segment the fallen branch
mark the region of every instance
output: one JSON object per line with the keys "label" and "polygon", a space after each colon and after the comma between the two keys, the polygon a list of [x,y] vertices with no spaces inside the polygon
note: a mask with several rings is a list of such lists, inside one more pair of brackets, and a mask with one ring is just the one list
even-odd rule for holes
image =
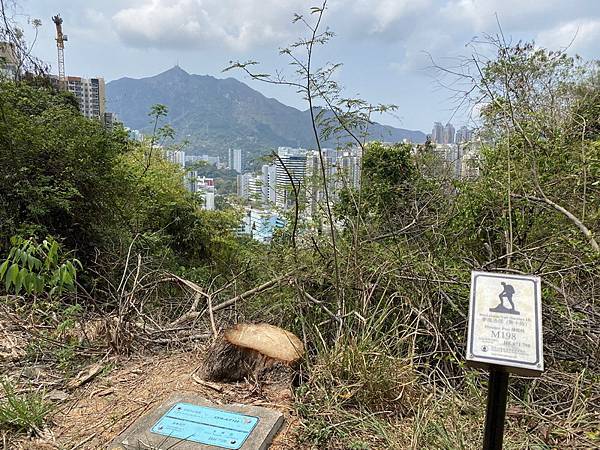
{"label": "fallen branch", "polygon": [[202,296],[208,298],[210,294],[205,293],[200,286],[193,282],[180,277],[172,273],[168,273],[166,279],[160,281],[176,281],[184,285],[189,288],[193,291]]}
{"label": "fallen branch", "polygon": [[[212,307],[212,313],[228,307],[249,297],[271,288],[284,279],[290,276],[292,272],[275,278],[261,285],[247,291],[241,294]],[[170,324],[171,326],[175,326],[189,320],[194,320],[202,315],[202,311],[189,311]],[[206,293],[207,299],[211,299]],[[179,277],[175,278],[185,281]]]}
{"label": "fallen branch", "polygon": [[284,279],[290,276],[293,272],[290,272],[282,276],[277,277],[255,288],[249,290],[233,298],[223,302],[213,308],[215,312],[225,308],[245,299],[255,294],[259,293],[268,289],[272,287]]}
{"label": "fallen branch", "polygon": [[198,375],[194,374],[192,376],[192,380],[198,384],[205,386],[214,390],[220,393],[222,393],[224,389],[220,386],[218,384],[209,382],[201,379]]}

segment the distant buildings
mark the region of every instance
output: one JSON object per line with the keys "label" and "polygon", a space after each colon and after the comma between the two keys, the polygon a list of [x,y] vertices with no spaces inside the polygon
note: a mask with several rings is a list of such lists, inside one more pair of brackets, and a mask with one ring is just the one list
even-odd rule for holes
{"label": "distant buildings", "polygon": [[279,147],[277,151],[278,157],[270,164],[263,165],[259,174],[245,173],[238,176],[238,195],[244,199],[259,202],[263,205],[271,205],[283,210],[289,209],[295,205],[297,193],[301,205],[309,206],[311,214],[316,212],[317,204],[325,199],[325,190],[322,182],[323,178],[321,163],[322,158],[325,170],[325,174],[330,203],[336,200],[342,188],[349,187],[357,188],[360,183],[360,175],[361,155],[358,149],[343,150],[323,149],[320,156],[318,151],[299,148]]}
{"label": "distant buildings", "polygon": [[239,233],[249,235],[251,238],[263,243],[267,243],[271,241],[276,231],[277,230],[285,227],[286,221],[276,213],[267,209],[246,208],[244,216],[240,228]]}
{"label": "distant buildings", "polygon": [[[114,114],[106,111],[105,100],[105,83],[103,78],[84,78],[76,76],[70,76],[66,77],[66,84],[61,84],[57,75],[49,75],[50,82],[58,89],[65,88],[75,96],[78,102],[80,111],[87,118],[99,120],[108,127],[111,128],[115,120]],[[17,53],[13,44],[6,42],[0,42],[0,76],[13,78],[18,75],[19,67]]]}
{"label": "distant buildings", "polygon": [[434,122],[434,123],[431,136],[431,141],[434,143],[443,143],[443,133],[444,129],[441,123],[439,122]]}
{"label": "distant buildings", "polygon": [[[115,118],[114,113],[106,112],[105,87],[105,82],[103,78],[86,78],[75,76],[67,76],[65,86],[67,91],[71,92],[76,98],[78,102],[80,111],[87,118],[99,120],[108,128],[112,128]],[[57,89],[61,89],[61,84],[57,75],[50,75],[50,81]]]}
{"label": "distant buildings", "polygon": [[250,200],[262,201],[262,175],[257,175],[250,173],[246,173],[237,176],[237,195],[247,200],[252,199]]}
{"label": "distant buildings", "polygon": [[218,167],[220,166],[220,159],[217,155],[215,157],[204,154],[205,155],[185,155],[185,161],[186,165],[189,165],[200,162],[205,162],[210,165],[214,165]]}
{"label": "distant buildings", "polygon": [[466,127],[467,126],[463,126],[459,128],[460,129],[456,132],[455,143],[457,143],[458,144],[468,142],[472,140],[473,132]]}
{"label": "distant buildings", "polygon": [[456,132],[454,127],[451,123],[447,123],[444,127],[440,122],[434,122],[431,137],[431,142],[437,144],[452,144],[456,143],[458,144],[467,142],[471,140],[473,136],[473,132],[465,126],[461,126]]}
{"label": "distant buildings", "polygon": [[126,130],[128,133],[130,139],[140,142],[142,142],[144,138],[143,134],[138,130],[136,129],[132,129],[126,128]]}
{"label": "distant buildings", "polygon": [[18,70],[18,61],[16,53],[13,44],[8,42],[0,42],[0,78],[6,77],[7,78],[12,78],[14,79],[17,74]]}
{"label": "distant buildings", "polygon": [[228,154],[228,168],[237,172],[238,173],[242,173],[242,153],[241,149],[229,149]]}
{"label": "distant buildings", "polygon": [[[74,94],[78,101],[81,113],[86,117],[104,121],[104,116],[106,112],[105,103],[105,83],[103,78],[84,78],[76,76],[66,76],[66,89],[73,94]],[[60,86],[58,76],[51,76],[51,80],[56,87]]]}
{"label": "distant buildings", "polygon": [[[238,196],[252,202],[246,205],[246,214],[239,232],[248,235],[262,242],[269,242],[277,226],[283,226],[279,217],[287,211],[293,210],[297,200],[299,208],[299,220],[309,222],[322,220],[326,198],[325,191],[326,186],[330,204],[338,200],[343,189],[360,187],[361,180],[362,151],[359,147],[342,150],[331,149],[309,150],[301,148],[278,147],[277,156],[272,163],[263,165],[259,173],[248,172],[238,175]],[[433,150],[439,157],[440,164],[438,168],[441,175],[457,178],[472,178],[478,176],[479,156],[479,143],[469,141],[459,143],[433,143]],[[444,127],[439,124],[441,140],[455,141],[457,136],[452,125]],[[462,141],[465,131],[462,127],[457,135]],[[323,184],[323,170],[325,174],[326,185]]]}
{"label": "distant buildings", "polygon": [[436,153],[446,170],[448,175],[457,178],[476,178],[479,174],[479,164],[480,142],[468,141],[457,144],[435,144],[433,150]]}
{"label": "distant buildings", "polygon": [[206,210],[215,210],[215,190],[214,179],[205,177],[199,175],[198,171],[189,171],[186,177],[189,190],[193,193],[197,194],[202,197],[203,204],[202,207]]}
{"label": "distant buildings", "polygon": [[461,149],[456,144],[450,143],[452,144],[435,144],[434,151],[440,160],[444,165],[447,168],[448,174],[454,177],[459,178],[461,169],[461,160],[460,153]]}
{"label": "distant buildings", "polygon": [[454,126],[450,123],[447,123],[444,127],[442,136],[443,138],[443,142],[441,143],[448,144],[452,144],[454,143],[455,135],[455,130]]}
{"label": "distant buildings", "polygon": [[166,150],[164,151],[165,159],[166,159],[171,162],[178,165],[183,169],[185,169],[186,159],[186,155],[184,151],[178,150]]}
{"label": "distant buildings", "polygon": [[262,179],[261,191],[263,203],[268,204],[276,204],[277,180],[277,166],[274,164],[269,164],[267,165],[263,165],[261,169]]}
{"label": "distant buildings", "polygon": [[306,171],[307,150],[301,148],[279,147],[277,153],[279,158],[275,160],[276,170],[276,205],[284,209],[286,209],[294,204],[294,191],[299,189],[301,184],[303,184]]}

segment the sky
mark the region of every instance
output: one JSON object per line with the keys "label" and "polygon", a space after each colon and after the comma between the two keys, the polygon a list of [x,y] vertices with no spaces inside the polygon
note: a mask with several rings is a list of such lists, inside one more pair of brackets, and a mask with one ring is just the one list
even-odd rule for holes
{"label": "sky", "polygon": [[[456,104],[452,92],[443,86],[443,80],[432,67],[432,60],[442,66],[452,66],[458,57],[471,55],[472,48],[469,44],[485,35],[498,33],[500,25],[505,37],[512,40],[534,40],[537,45],[553,49],[565,48],[587,59],[599,59],[600,52],[600,0],[330,0],[322,24],[335,33],[335,37],[315,54],[316,63],[334,62],[343,64],[336,76],[348,96],[358,96],[372,103],[396,104],[398,108],[394,113],[374,119],[393,126],[430,132],[433,121],[452,121],[456,127],[469,123],[465,112],[456,113]],[[261,72],[272,73],[279,70],[291,74],[287,59],[278,52],[306,32],[300,23],[291,23],[294,13],[309,15],[315,0],[18,0],[17,19],[26,30],[31,28],[27,22],[34,18],[42,19],[42,24],[33,53],[50,65],[52,73],[56,73],[55,29],[51,17],[58,12],[64,18],[63,29],[69,40],[65,45],[65,65],[67,75],[104,78],[108,81],[124,77],[140,78],[155,75],[177,64],[190,73],[211,75],[222,79],[232,75],[268,96],[300,109],[307,109],[307,105],[293,89],[263,84],[250,80],[240,72],[221,72],[232,61],[259,60]]]}

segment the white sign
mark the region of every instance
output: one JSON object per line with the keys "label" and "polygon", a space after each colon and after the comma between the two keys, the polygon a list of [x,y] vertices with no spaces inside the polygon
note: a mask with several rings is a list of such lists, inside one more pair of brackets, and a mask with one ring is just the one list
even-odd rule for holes
{"label": "white sign", "polygon": [[539,375],[543,370],[542,325],[541,310],[541,282],[539,277],[482,272],[472,272],[470,304],[469,311],[467,349],[467,363],[475,367],[504,366],[507,371],[525,375]]}

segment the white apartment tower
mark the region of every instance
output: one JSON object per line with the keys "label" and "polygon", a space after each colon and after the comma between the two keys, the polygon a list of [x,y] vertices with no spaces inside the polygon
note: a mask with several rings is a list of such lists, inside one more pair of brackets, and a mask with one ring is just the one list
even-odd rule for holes
{"label": "white apartment tower", "polygon": [[0,78],[5,77],[9,78],[13,78],[17,75],[18,71],[18,61],[15,49],[13,44],[8,42],[0,42]]}
{"label": "white apartment tower", "polygon": [[459,129],[456,133],[455,142],[458,144],[467,142],[471,140],[472,138],[472,131],[467,128],[466,126],[463,126],[459,128]]}
{"label": "white apartment tower", "polygon": [[447,123],[443,129],[443,141],[440,143],[447,144],[452,144],[454,143],[455,135],[455,130],[454,126],[450,123]]}
{"label": "white apartment tower", "polygon": [[166,159],[171,162],[178,165],[183,169],[185,169],[186,157],[186,155],[184,151],[178,150],[168,150],[164,151],[165,160]]}
{"label": "white apartment tower", "polygon": [[276,201],[277,205],[283,208],[287,208],[294,204],[294,189],[301,191],[304,189],[304,179],[306,170],[307,156],[307,150],[299,148],[279,147],[278,152],[279,158],[275,163],[277,167],[276,186]]}
{"label": "white apartment tower", "polygon": [[277,167],[274,163],[269,165],[262,165],[262,184],[261,188],[262,192],[262,202],[276,204],[277,175]]}
{"label": "white apartment tower", "polygon": [[228,166],[230,170],[235,170],[238,174],[242,174],[242,149],[229,149],[228,154]]}
{"label": "white apartment tower", "polygon": [[[67,76],[67,90],[75,95],[79,103],[81,113],[86,117],[104,121],[106,112],[105,103],[105,83],[103,78],[91,78],[87,79],[81,77]],[[58,82],[58,78],[55,80]]]}

